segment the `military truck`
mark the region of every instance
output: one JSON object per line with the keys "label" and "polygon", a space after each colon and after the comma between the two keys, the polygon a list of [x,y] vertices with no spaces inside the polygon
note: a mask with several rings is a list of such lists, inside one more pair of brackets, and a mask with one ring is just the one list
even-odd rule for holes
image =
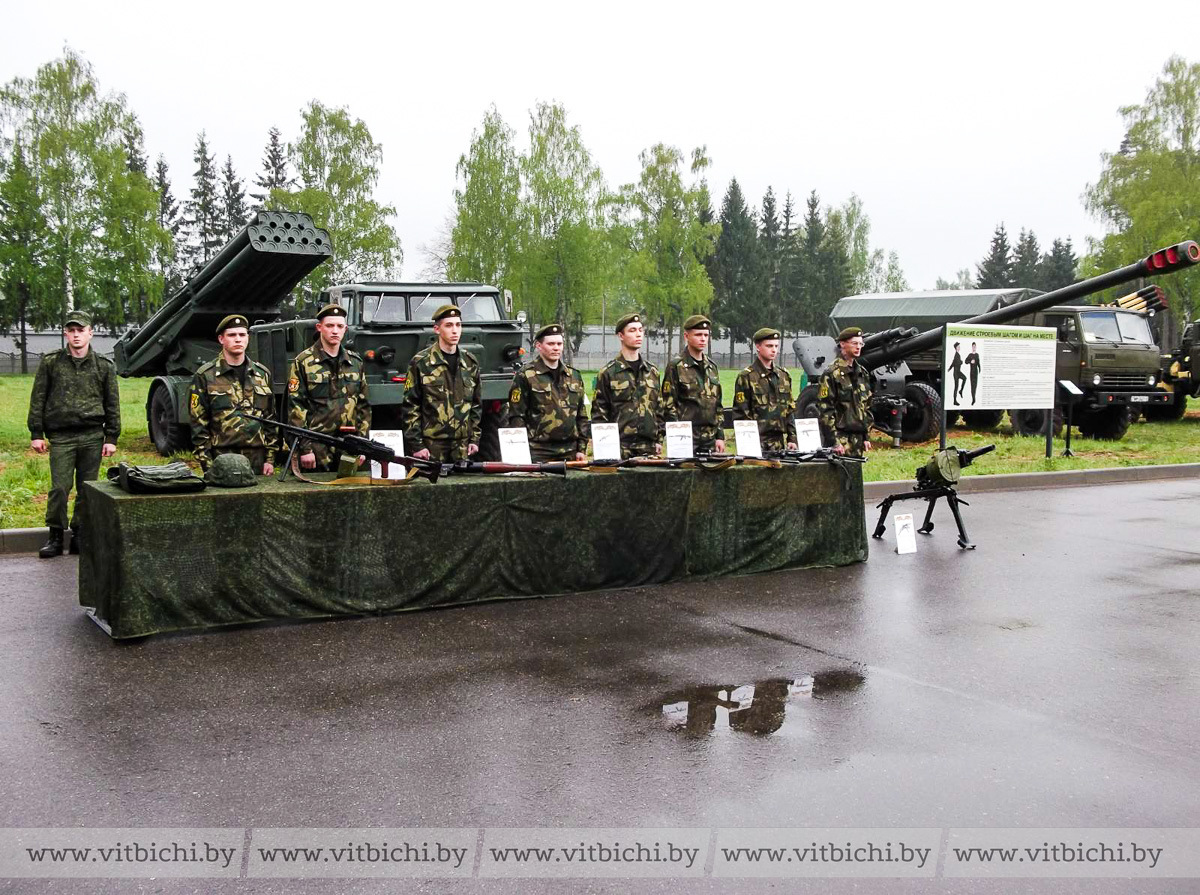
{"label": "military truck", "polygon": [[[226,314],[241,312],[251,320],[249,354],[270,370],[279,417],[286,418],[288,370],[293,357],[316,339],[316,319],[282,319],[283,302],[296,285],[332,253],[328,232],[317,228],[306,214],[262,211],[151,317],[145,325],[124,335],[114,348],[114,359],[122,376],[153,376],[146,403],[148,427],[156,448],[164,455],[191,448],[187,394],[193,373],[220,350],[213,331]],[[398,428],[408,362],[412,355],[433,342],[432,312],[447,302],[462,308],[463,334],[460,344],[480,360],[484,409],[481,453],[488,459],[499,459],[498,428],[505,416],[510,383],[525,351],[522,321],[510,319],[512,297],[493,286],[477,283],[392,283],[367,281],[334,286],[320,294],[319,305],[333,300],[347,308],[347,331],[343,344],[364,356],[374,428]]]}
{"label": "military truck", "polygon": [[1176,349],[1160,356],[1160,376],[1159,387],[1168,397],[1164,403],[1145,407],[1143,413],[1147,420],[1179,420],[1185,415],[1188,397],[1200,397],[1200,319],[1188,323],[1184,328],[1180,344]]}
{"label": "military truck", "polygon": [[[1134,264],[1044,294],[1028,290],[976,295],[982,306],[941,304],[928,310],[937,316],[936,324],[920,334],[905,325],[920,294],[861,296],[840,300],[831,318],[836,332],[847,325],[859,325],[870,332],[859,362],[872,373],[873,396],[872,407],[876,425],[896,441],[925,441],[938,435],[942,413],[941,388],[941,324],[949,322],[969,324],[1011,324],[1053,326],[1059,329],[1057,377],[1074,381],[1083,393],[1079,426],[1086,434],[1119,439],[1129,424],[1129,406],[1150,407],[1163,404],[1166,392],[1158,388],[1158,355],[1144,313],[1117,307],[1074,305],[1068,303],[1137,279],[1174,272],[1200,262],[1200,246],[1191,240],[1159,251]],[[820,376],[837,355],[837,344],[831,336],[800,338],[794,345],[810,382]],[[1009,411],[1015,429],[1025,435],[1041,431],[1047,411]],[[797,402],[797,415],[815,417],[816,384],[804,388]],[[981,428],[999,424],[1002,411],[968,411],[967,423]],[[925,293],[932,305],[944,301],[944,293]],[[862,324],[846,309],[861,307]],[[916,317],[916,322],[928,325],[935,321]]]}

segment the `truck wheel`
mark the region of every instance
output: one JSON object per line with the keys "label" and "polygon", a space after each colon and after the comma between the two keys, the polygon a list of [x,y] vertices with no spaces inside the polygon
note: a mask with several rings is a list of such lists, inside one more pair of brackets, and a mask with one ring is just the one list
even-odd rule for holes
{"label": "truck wheel", "polygon": [[[482,417],[479,450],[476,456],[472,458],[484,462],[500,462],[501,456],[498,429],[503,425],[506,409],[498,413],[485,411]],[[506,404],[501,406],[506,408]]]}
{"label": "truck wheel", "polygon": [[994,430],[1002,421],[1004,414],[1004,410],[969,410],[961,412],[964,423],[969,429],[979,431],[987,431]]}
{"label": "truck wheel", "polygon": [[902,428],[902,440],[910,442],[925,442],[939,435],[942,410],[942,400],[936,390],[924,382],[911,382],[905,385],[904,395],[906,404]]}
{"label": "truck wheel", "polygon": [[[1025,409],[1015,410],[1009,409],[1008,414],[1015,434],[1022,436],[1037,436],[1043,434],[1044,430],[1047,410],[1041,409]],[[1063,421],[1062,412],[1056,407],[1053,412],[1052,434],[1056,437],[1062,434]]]}
{"label": "truck wheel", "polygon": [[1180,419],[1184,416],[1187,406],[1187,395],[1183,390],[1174,391],[1172,396],[1173,400],[1170,404],[1147,405],[1142,408],[1142,412],[1147,421],[1175,421]]}
{"label": "truck wheel", "polygon": [[148,424],[150,436],[158,452],[165,456],[189,449],[191,445],[189,428],[179,424],[176,418],[176,409],[169,388],[159,385],[151,396],[148,417]]}
{"label": "truck wheel", "polygon": [[1130,418],[1127,407],[1121,406],[1113,406],[1094,411],[1088,411],[1081,414],[1078,425],[1081,432],[1084,436],[1103,440],[1120,440],[1125,434],[1130,424]]}

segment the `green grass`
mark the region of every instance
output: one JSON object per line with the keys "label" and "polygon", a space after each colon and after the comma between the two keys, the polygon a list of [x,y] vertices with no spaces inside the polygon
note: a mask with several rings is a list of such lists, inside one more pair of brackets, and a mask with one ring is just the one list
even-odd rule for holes
{"label": "green grass", "polygon": [[[1135,422],[1121,442],[1100,441],[1072,435],[1073,458],[1060,457],[1065,445],[1061,438],[1054,441],[1053,459],[1044,459],[1044,438],[1014,437],[1006,421],[994,432],[978,433],[957,426],[949,429],[949,444],[969,449],[994,442],[996,449],[966,470],[965,475],[1052,471],[1073,469],[1200,462],[1200,402],[1191,399],[1187,416],[1181,421],[1165,423]],[[0,528],[38,527],[44,524],[45,501],[50,482],[47,458],[31,451],[26,423],[29,396],[34,378],[30,375],[0,375]],[[155,450],[147,432],[144,406],[151,379],[121,379],[122,432],[116,456],[102,462],[101,478],[106,468],[118,461],[155,464],[166,462]],[[894,449],[887,438],[877,431],[864,473],[866,481],[909,480],[937,447],[937,441]],[[722,370],[721,377],[727,405],[732,395],[736,371]],[[582,372],[589,389],[597,371]],[[798,386],[801,371],[792,369],[793,380]],[[174,459],[192,460],[190,456],[177,455]]]}

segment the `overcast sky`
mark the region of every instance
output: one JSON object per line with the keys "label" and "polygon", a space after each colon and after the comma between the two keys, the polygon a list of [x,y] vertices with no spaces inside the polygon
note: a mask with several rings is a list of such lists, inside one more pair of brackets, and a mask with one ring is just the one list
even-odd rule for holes
{"label": "overcast sky", "polygon": [[406,3],[210,2],[203,4],[45,2],[6,5],[0,37],[0,80],[29,75],[69,45],[89,59],[104,90],[123,92],[143,124],[149,156],[165,155],[178,199],[190,188],[195,135],[204,128],[220,164],[231,153],[238,173],[249,182],[259,168],[270,125],[294,140],[308,100],[343,106],[366,123],[384,152],[378,199],[396,206],[406,277],[416,277],[425,265],[421,245],[432,242],[451,208],[456,162],[493,102],[524,144],[529,111],[538,100],[562,102],[612,187],[637,178],[639,151],[661,141],[681,148],[706,145],[713,163],[708,176],[716,208],[732,176],[756,207],[768,185],[801,201],[814,188],[824,203],[838,205],[857,192],[871,220],[873,246],[897,251],[912,288],[926,288],[983,258],[996,223],[1005,222],[1013,240],[1022,226],[1035,231],[1046,250],[1054,237],[1071,237],[1079,255],[1101,228],[1084,210],[1079,196],[1100,171],[1100,153],[1117,149],[1124,133],[1118,107],[1141,102],[1171,53],[1200,62],[1200,32],[1192,3],[677,3]]}

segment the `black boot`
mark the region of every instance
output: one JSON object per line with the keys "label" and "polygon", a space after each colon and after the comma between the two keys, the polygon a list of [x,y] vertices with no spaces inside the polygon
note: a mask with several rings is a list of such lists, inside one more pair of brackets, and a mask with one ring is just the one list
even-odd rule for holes
{"label": "black boot", "polygon": [[51,528],[49,532],[49,538],[45,544],[39,549],[39,558],[50,558],[61,556],[63,552],[63,538],[64,534],[63,529],[57,528]]}
{"label": "black boot", "polygon": [[67,552],[71,555],[79,555],[81,546],[81,533],[79,528],[72,528]]}

